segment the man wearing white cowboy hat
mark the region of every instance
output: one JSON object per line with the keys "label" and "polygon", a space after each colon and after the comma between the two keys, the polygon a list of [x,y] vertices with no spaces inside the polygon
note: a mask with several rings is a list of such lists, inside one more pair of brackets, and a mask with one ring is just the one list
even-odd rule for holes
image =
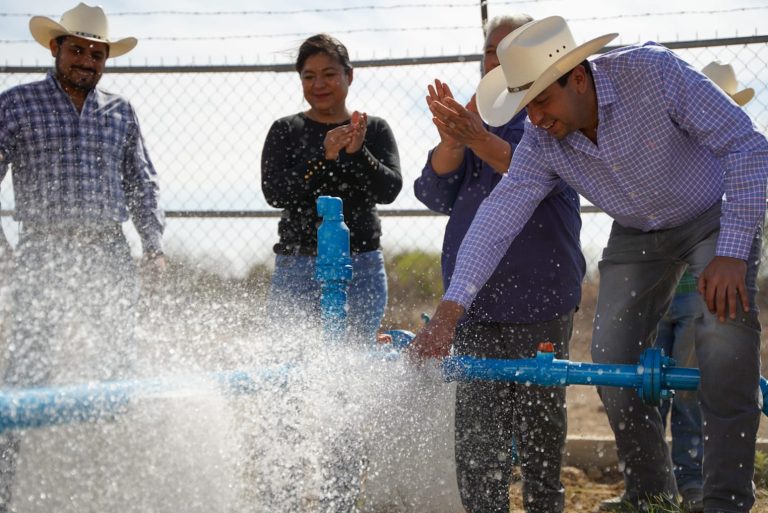
{"label": "man wearing white cowboy hat", "polygon": [[[671,452],[676,483],[682,499],[682,506],[689,513],[703,512],[702,452],[701,447],[703,440],[701,418],[696,391],[678,391],[673,398],[663,401],[659,409],[664,423],[670,413],[670,426],[672,438]],[[679,367],[698,367],[695,352],[695,324],[703,308],[697,290],[696,278],[687,270],[677,286],[675,295],[669,308],[659,325],[656,346],[662,348],[666,354],[673,358]],[[731,65],[713,61],[703,68],[701,72],[709,78],[740,106],[746,105],[754,95],[754,91],[750,88],[739,91],[735,73]]]}
{"label": "man wearing white cowboy hat", "polygon": [[[410,351],[417,357],[447,355],[455,325],[541,199],[562,179],[616,220],[600,264],[601,281],[592,344],[593,362],[636,364],[642,351],[653,344],[657,324],[670,303],[677,282],[686,267],[697,277],[704,313],[697,324],[696,347],[701,371],[700,396],[704,421],[704,512],[748,512],[754,502],[752,480],[756,435],[760,412],[758,399],[760,328],[754,301],[768,178],[768,140],[755,129],[749,117],[706,77],[655,42],[618,49],[588,62],[584,59],[609,42],[615,33],[577,46],[564,19],[555,16],[527,24],[506,37],[496,49],[502,66],[485,76],[476,92],[479,114],[493,126],[504,122],[525,107],[530,118],[506,175],[481,206],[459,252],[452,282],[429,325],[414,340]],[[677,491],[658,409],[643,403],[633,389],[599,388],[616,440],[625,480],[625,501],[630,509],[643,509],[651,499],[673,500]]]}
{"label": "man wearing white cowboy hat", "polygon": [[[0,94],[0,182],[11,168],[15,200],[14,218],[20,223],[19,242],[14,252],[0,227],[0,261],[14,263],[14,312],[2,386],[25,387],[41,385],[50,380],[57,344],[72,343],[62,339],[69,326],[76,326],[98,344],[109,344],[109,350],[99,351],[99,367],[76,379],[112,379],[130,370],[133,348],[133,322],[137,292],[136,269],[120,225],[131,217],[142,241],[148,271],[161,271],[165,265],[161,243],[165,216],[158,205],[157,176],[144,145],[135,112],[126,100],[97,88],[107,58],[125,54],[137,44],[135,38],[110,39],[107,19],[101,8],[81,4],[64,13],[59,23],[36,15],[28,23],[34,39],[52,52],[56,65],[43,80],[14,87]],[[0,511],[8,510],[19,442],[17,433],[0,439]]]}

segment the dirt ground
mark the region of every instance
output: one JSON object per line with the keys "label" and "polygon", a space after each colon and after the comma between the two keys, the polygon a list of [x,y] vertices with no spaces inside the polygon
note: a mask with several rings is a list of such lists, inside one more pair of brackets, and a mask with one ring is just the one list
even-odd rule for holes
{"label": "dirt ground", "polygon": [[[598,481],[589,477],[583,470],[573,467],[565,467],[562,472],[562,480],[566,490],[566,503],[565,512],[578,512],[591,513],[597,511],[600,501],[613,497],[620,494],[623,486],[617,472],[607,478],[603,478]],[[524,513],[520,482],[512,486],[510,513]]]}
{"label": "dirt ground", "polygon": [[[566,500],[565,513],[592,513],[596,512],[601,501],[621,494],[623,485],[617,472],[597,480],[590,478],[583,470],[572,467],[565,467],[562,472],[562,478],[566,493]],[[521,488],[519,483],[512,488],[510,513],[525,513],[522,504]],[[757,501],[751,513],[768,513],[768,490],[759,490],[757,494]]]}

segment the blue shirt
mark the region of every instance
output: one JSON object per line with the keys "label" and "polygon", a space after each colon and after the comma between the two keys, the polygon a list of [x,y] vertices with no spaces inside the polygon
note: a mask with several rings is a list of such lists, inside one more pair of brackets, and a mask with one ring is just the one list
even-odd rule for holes
{"label": "blue shirt", "polygon": [[[508,248],[492,275],[479,291],[463,320],[484,322],[527,323],[548,321],[575,308],[580,302],[582,281],[585,271],[585,262],[581,251],[579,238],[581,225],[578,194],[561,181],[550,195],[541,202],[519,235]],[[442,261],[443,284],[446,289],[450,286],[459,247],[481,203],[501,180],[502,176],[467,148],[461,165],[450,174],[437,175],[431,165],[431,151],[421,175],[414,183],[416,197],[432,210],[450,215],[443,240]],[[522,137],[525,112],[521,112],[508,123],[500,127],[488,127],[491,132],[509,143],[513,150]]]}
{"label": "blue shirt", "polygon": [[160,251],[164,220],[163,212],[158,205],[157,175],[146,150],[135,112],[126,100],[97,88],[88,93],[81,114],[50,71],[44,80],[14,87],[0,95],[0,183],[11,166],[15,200],[15,219],[22,222],[49,223],[71,222],[97,224],[126,221],[131,215],[146,252]]}
{"label": "blue shirt", "polygon": [[668,49],[653,43],[614,50],[594,59],[592,66],[598,106],[597,146],[578,130],[559,141],[543,130],[526,123],[524,136],[517,148],[508,173],[480,209],[460,251],[451,286],[444,297],[466,307],[491,273],[511,242],[520,232],[537,205],[562,179],[623,226],[649,231],[676,227],[693,220],[725,196],[716,255],[746,259],[757,230],[764,220],[766,184],[768,177],[768,141],[753,125],[749,117],[714,84]]}

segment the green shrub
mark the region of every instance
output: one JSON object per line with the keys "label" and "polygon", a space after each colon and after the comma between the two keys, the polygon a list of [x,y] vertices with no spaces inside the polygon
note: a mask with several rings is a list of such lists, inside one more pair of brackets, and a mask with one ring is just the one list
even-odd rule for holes
{"label": "green shrub", "polygon": [[390,290],[390,295],[399,299],[417,302],[427,302],[434,301],[440,297],[443,292],[440,263],[440,255],[427,253],[419,251],[400,253],[388,258],[386,264]]}
{"label": "green shrub", "polygon": [[754,481],[757,488],[768,488],[768,454],[761,451],[757,451],[755,456]]}
{"label": "green shrub", "polygon": [[385,260],[388,278],[389,296],[387,309],[382,327],[386,329],[395,328],[417,331],[424,325],[421,316],[422,311],[431,314],[443,293],[440,262],[440,255],[418,251],[388,255]]}

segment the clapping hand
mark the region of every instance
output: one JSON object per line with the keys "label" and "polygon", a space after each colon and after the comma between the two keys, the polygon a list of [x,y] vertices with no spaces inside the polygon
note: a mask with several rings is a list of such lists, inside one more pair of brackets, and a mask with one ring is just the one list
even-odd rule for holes
{"label": "clapping hand", "polygon": [[438,104],[445,105],[448,98],[453,99],[452,93],[448,85],[436,79],[434,85],[428,85],[428,96],[426,96],[426,101],[429,108],[433,115],[433,122],[437,129],[443,144],[453,148],[457,148],[464,145],[451,135],[450,131],[444,129],[445,123],[437,117],[435,110]]}
{"label": "clapping hand", "polygon": [[367,114],[354,111],[351,117],[350,125],[352,129],[351,141],[346,145],[345,149],[348,154],[357,153],[361,149],[364,142],[367,128]]}
{"label": "clapping hand", "polygon": [[433,122],[437,128],[443,142],[454,146],[465,145],[471,147],[474,143],[479,142],[488,134],[477,111],[474,95],[467,105],[463,106],[455,100],[448,85],[435,79],[435,85],[427,87],[430,93],[426,100],[433,115]]}
{"label": "clapping hand", "polygon": [[352,114],[351,123],[340,126],[328,131],[324,140],[325,158],[329,160],[337,160],[339,153],[343,148],[349,154],[358,152],[362,147],[365,137],[367,126],[367,114],[356,111]]}

